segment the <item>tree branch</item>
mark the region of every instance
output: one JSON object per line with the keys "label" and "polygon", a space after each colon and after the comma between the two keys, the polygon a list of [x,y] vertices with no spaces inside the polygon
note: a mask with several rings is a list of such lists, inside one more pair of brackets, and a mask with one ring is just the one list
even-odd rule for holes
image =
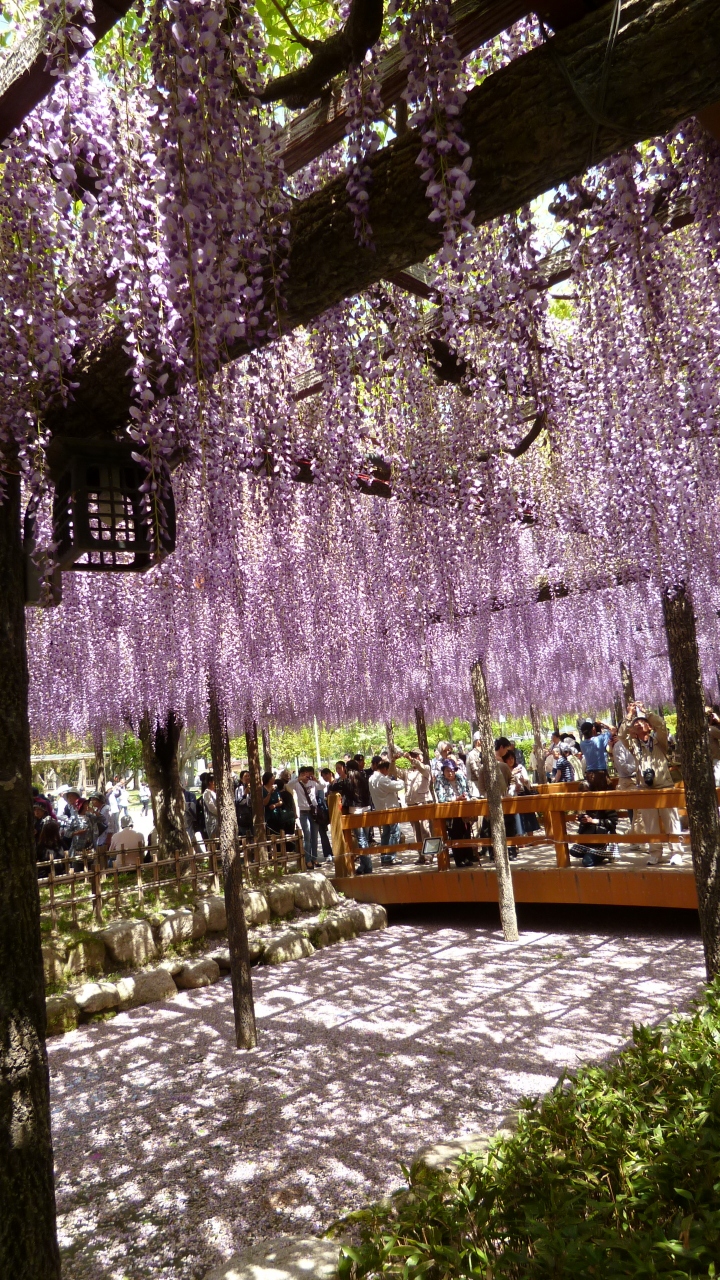
{"label": "tree branch", "polygon": [[[342,29],[321,42],[300,41],[312,49],[313,55],[310,62],[294,71],[271,81],[259,96],[261,101],[266,103],[282,100],[289,109],[297,109],[309,106],[311,102],[320,97],[335,77],[345,72],[352,66],[361,63],[367,52],[377,41],[381,35],[383,16],[383,0],[352,0],[349,15]],[[277,0],[272,1],[279,8]]]}

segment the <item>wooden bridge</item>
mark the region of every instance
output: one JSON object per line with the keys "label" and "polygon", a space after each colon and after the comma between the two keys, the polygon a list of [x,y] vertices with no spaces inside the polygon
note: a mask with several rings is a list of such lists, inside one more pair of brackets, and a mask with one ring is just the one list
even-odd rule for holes
{"label": "wooden bridge", "polygon": [[[519,860],[511,864],[516,901],[523,903],[570,903],[632,907],[668,907],[697,909],[697,899],[687,831],[674,835],[619,831],[614,835],[576,835],[567,829],[582,813],[612,810],[626,818],[629,810],[676,808],[685,815],[684,787],[626,791],[578,791],[576,784],[542,785],[538,794],[503,799],[505,814],[535,813],[544,828],[536,834],[508,837],[508,843],[519,850]],[[424,805],[344,815],[337,795],[329,796],[336,888],[356,900],[395,904],[497,901],[497,882],[493,862],[459,868],[450,865],[448,849],[464,846],[478,848],[490,845],[490,839],[449,840],[446,834],[446,823],[457,816],[469,821],[488,816],[488,801],[483,799]],[[444,840],[437,864],[388,866],[361,876],[354,875],[355,860],[360,852],[398,852],[422,847],[415,841],[361,851],[354,836],[358,828],[427,821],[433,835]],[[645,852],[622,853],[623,845],[671,844],[686,853],[683,867],[648,866]],[[569,852],[570,843],[591,847],[611,842],[620,846],[620,858],[591,868],[573,862]]]}

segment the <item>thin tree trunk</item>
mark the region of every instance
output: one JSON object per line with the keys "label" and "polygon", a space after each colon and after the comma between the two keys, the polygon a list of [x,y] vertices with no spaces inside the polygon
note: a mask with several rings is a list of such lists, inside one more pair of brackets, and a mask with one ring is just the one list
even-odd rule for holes
{"label": "thin tree trunk", "polygon": [[471,668],[471,678],[484,760],[492,844],[497,877],[500,914],[505,941],[517,941],[519,937],[511,872],[507,846],[499,771],[494,752],[494,737],[486,682],[482,661],[478,658]]}
{"label": "thin tree trunk", "polygon": [[553,729],[556,734],[559,734],[559,722],[558,718],[557,713],[553,713],[552,718]]}
{"label": "thin tree trunk", "polygon": [[624,718],[623,700],[621,696],[616,696],[614,702],[614,714],[616,726],[620,726]]}
{"label": "thin tree trunk", "polygon": [[532,702],[530,705],[530,716],[533,733],[534,743],[534,751],[536,763],[536,783],[545,782],[545,776],[543,767],[544,755],[542,741],[542,728],[540,714],[538,709]]}
{"label": "thin tree trunk", "polygon": [[46,1017],[37,874],[32,807],[23,563],[20,530],[20,477],[5,472],[6,493],[0,507],[0,664],[4,690],[0,705],[0,1276],[6,1280],[60,1280],[60,1262],[57,1242],[47,1056],[45,1047]]}
{"label": "thin tree trunk", "polygon": [[144,770],[151,793],[160,857],[182,860],[184,868],[193,851],[185,820],[185,800],[179,773],[178,750],[183,721],[171,709],[162,725],[158,720],[153,729],[147,712],[139,724],[139,737],[142,745]]}
{"label": "thin tree trunk", "polygon": [[[415,715],[416,729],[418,741],[418,746],[421,752],[426,765],[430,765],[431,763],[425,716],[423,707],[415,707]],[[433,797],[435,797],[434,781],[431,773],[430,782],[430,786]]]}
{"label": "thin tree trunk", "polygon": [[93,736],[93,744],[95,755],[95,769],[96,789],[98,793],[105,794],[107,784],[106,779],[104,755],[103,736],[101,731],[97,731]]}
{"label": "thin tree trunk", "polygon": [[388,719],[385,723],[386,742],[388,753],[388,757],[390,761],[390,775],[397,778],[397,768],[395,756],[395,749],[394,732],[392,720]]}
{"label": "thin tree trunk", "polygon": [[242,862],[231,768],[229,739],[225,718],[220,709],[216,690],[211,683],[209,701],[209,727],[212,762],[219,812],[219,843],[223,866],[224,888],[231,969],[236,1044],[239,1049],[251,1049],[257,1046],[257,1033],[255,1017],[242,878]]}
{"label": "thin tree trunk", "polygon": [[269,730],[268,726],[263,725],[261,731],[263,758],[263,771],[267,773],[272,771],[272,756]]}
{"label": "thin tree trunk", "polygon": [[258,857],[264,861],[266,857],[265,842],[266,838],[262,783],[261,777],[257,725],[254,721],[245,728],[249,771],[251,776],[251,793],[254,841],[258,847]]}
{"label": "thin tree trunk", "polygon": [[635,696],[634,683],[631,666],[621,661],[620,666],[620,671],[624,702],[626,711],[629,704],[635,701]]}
{"label": "thin tree trunk", "polygon": [[663,593],[663,608],[677,717],[677,731],[683,777],[700,921],[708,981],[720,973],[720,819],[704,707],[704,698],[693,605],[683,586],[673,591]]}

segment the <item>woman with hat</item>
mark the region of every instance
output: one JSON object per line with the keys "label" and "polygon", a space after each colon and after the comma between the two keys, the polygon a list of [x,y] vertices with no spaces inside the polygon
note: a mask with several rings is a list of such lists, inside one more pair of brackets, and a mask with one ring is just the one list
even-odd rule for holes
{"label": "woman with hat", "polygon": [[[438,803],[445,803],[468,799],[469,795],[467,779],[464,773],[460,772],[452,760],[445,758],[442,762],[440,774],[435,781],[435,790]],[[471,822],[460,817],[454,817],[447,822],[446,826],[448,842],[469,839],[472,826]],[[472,865],[474,859],[474,851],[466,846],[451,849],[456,866],[461,867]]]}

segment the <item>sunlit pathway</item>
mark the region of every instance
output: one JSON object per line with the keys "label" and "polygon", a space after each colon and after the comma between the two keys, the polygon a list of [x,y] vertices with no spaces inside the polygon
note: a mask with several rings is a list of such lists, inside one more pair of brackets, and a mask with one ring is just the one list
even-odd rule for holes
{"label": "sunlit pathway", "polygon": [[703,977],[700,942],[681,926],[643,922],[640,935],[626,938],[612,928],[524,933],[520,944],[506,945],[490,925],[398,925],[280,967],[254,970],[261,1048],[250,1054],[233,1051],[230,982],[135,1011],[50,1042],[54,1131],[64,1280],[195,1280],[250,1238],[281,1232],[318,1233],[337,1215],[401,1183],[399,1163],[427,1142],[497,1124],[516,1098],[548,1089],[562,1069],[610,1053],[627,1039],[634,1021],[657,1021],[695,996]]}

